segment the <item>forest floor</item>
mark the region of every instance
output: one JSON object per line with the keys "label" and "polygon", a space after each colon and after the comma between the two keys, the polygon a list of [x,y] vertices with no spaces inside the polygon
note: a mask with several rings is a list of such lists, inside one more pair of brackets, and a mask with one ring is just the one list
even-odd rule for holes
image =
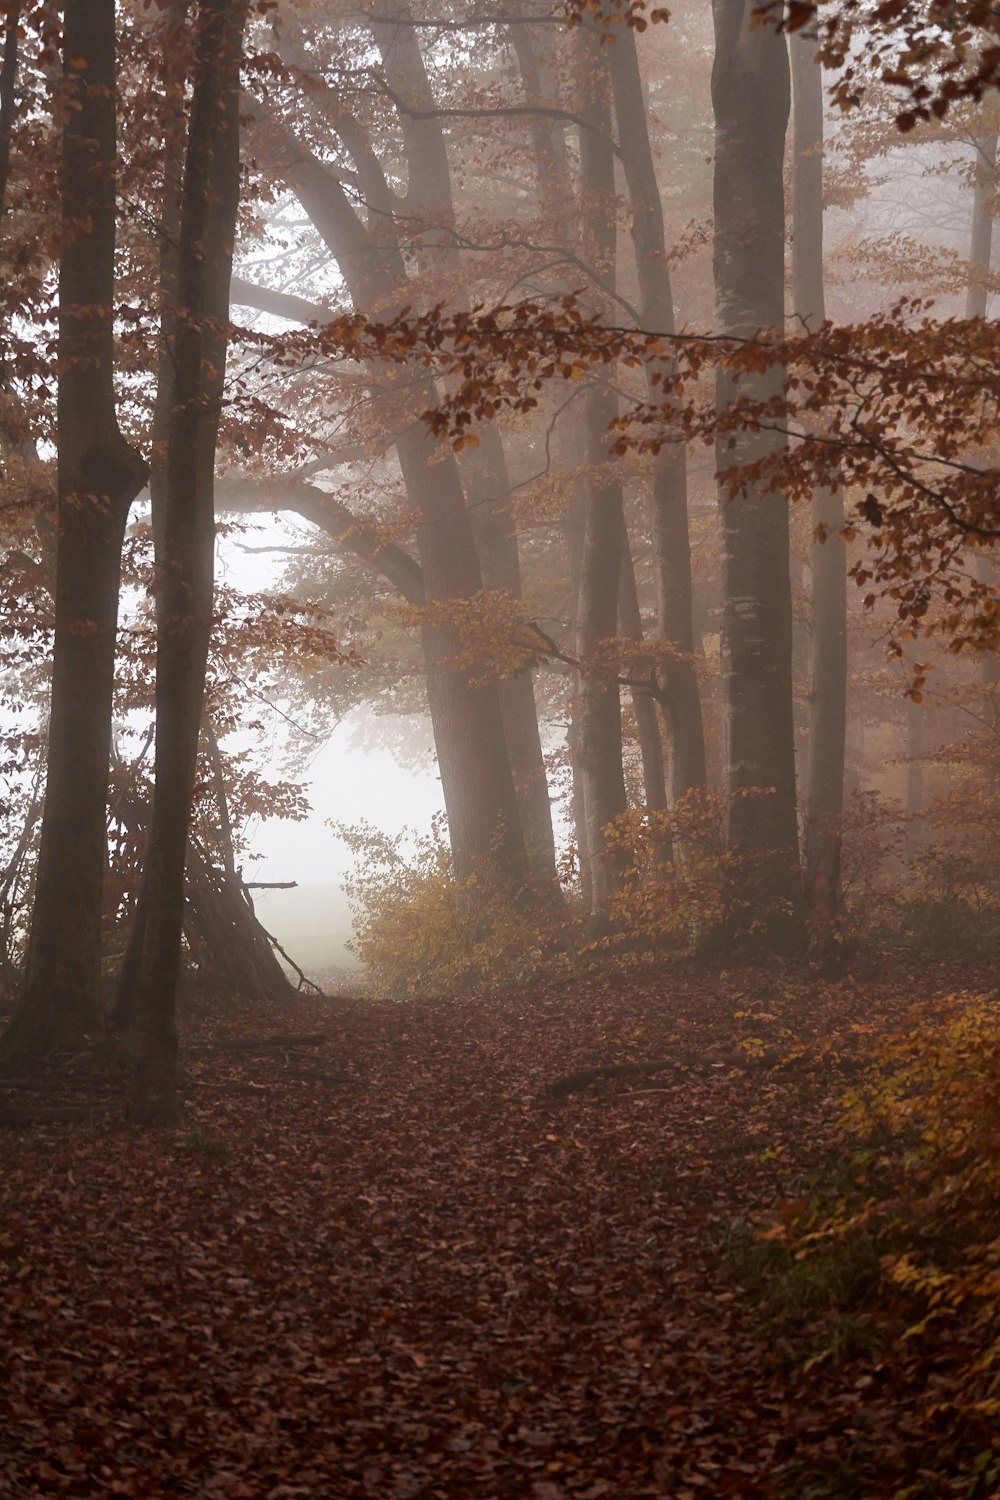
{"label": "forest floor", "polygon": [[[92,1089],[93,1119],[0,1131],[0,1493],[9,1500],[40,1495],[354,1500],[595,1500],[600,1497],[891,1495],[933,1470],[947,1435],[934,1427],[919,1372],[900,1380],[875,1349],[802,1368],[810,1333],[762,1326],[759,1306],[744,1292],[733,1252],[821,1158],[840,1095],[871,1027],[897,1026],[910,1003],[961,987],[953,975],[925,972],[838,983],[755,972],[620,975],[504,996],[401,1004],[306,1000],[270,1014],[222,1005],[189,1016],[185,1043],[191,1093],[187,1123],[177,1132],[135,1132],[101,1109],[100,1079],[78,1078],[75,1101]],[[639,1058],[669,1063],[649,1077],[606,1078],[553,1098],[551,1084],[581,1068]],[[939,1474],[928,1494],[984,1494]],[[793,1067],[770,1065],[795,1042],[807,1048]]]}

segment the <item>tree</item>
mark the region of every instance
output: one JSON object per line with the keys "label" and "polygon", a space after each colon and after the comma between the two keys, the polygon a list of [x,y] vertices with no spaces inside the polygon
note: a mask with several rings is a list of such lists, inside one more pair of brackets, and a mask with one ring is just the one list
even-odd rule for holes
{"label": "tree", "polygon": [[116,124],[115,6],[112,0],[69,0],[64,17],[62,95],[62,222],[64,239],[59,269],[58,416],[58,540],[55,591],[55,628],[45,800],[26,974],[19,1006],[2,1044],[7,1058],[34,1058],[79,1047],[101,1027],[101,892],[106,850],[106,810],[121,549],[129,508],[146,480],[146,464],[121,434],[116,415],[113,344]]}
{"label": "tree", "polygon": [[[840,535],[845,525],[843,494],[837,485],[817,487],[812,500],[811,679],[809,694],[809,733],[803,845],[804,883],[809,906],[830,917],[839,907],[841,820],[843,809],[848,669],[846,547]],[[797,33],[789,41],[793,88],[792,199],[793,311],[804,330],[820,328],[826,318],[823,253],[823,100],[821,67],[814,59],[815,43]]]}
{"label": "tree", "polygon": [[[747,486],[734,495],[724,483],[720,495],[723,554],[722,659],[730,849],[754,862],[755,902],[794,901],[799,890],[791,668],[792,635],[787,501],[771,487]],[[716,124],[715,199],[715,278],[719,332],[730,338],[754,338],[761,330],[780,329],[784,322],[784,228],[783,153],[789,106],[789,65],[784,37],[754,24],[749,0],[713,0],[716,40],[712,93]],[[755,432],[751,427],[717,441],[718,469],[741,467],[782,452],[787,440],[780,432]],[[766,404],[781,391],[781,365],[744,377],[738,393],[733,372],[719,369],[716,402],[723,417],[741,393]]]}
{"label": "tree", "polygon": [[175,1010],[184,912],[184,878],[199,729],[202,721],[206,661],[212,624],[215,533],[214,467],[227,355],[229,288],[240,187],[239,104],[240,71],[249,0],[198,0],[193,51],[195,66],[182,192],[176,279],[176,318],[173,333],[162,513],[154,527],[158,599],[157,620],[155,779],[147,858],[147,885],[131,1113],[136,1120],[148,1124],[173,1123],[180,1114]]}
{"label": "tree", "polygon": [[[659,669],[664,709],[669,732],[671,797],[675,798],[706,783],[705,747],[700,698],[695,665],[686,450],[679,438],[666,444],[653,459],[652,518],[657,580],[657,608],[660,636],[672,650]],[[610,50],[610,72],[622,162],[627,185],[640,300],[640,327],[670,335],[676,328],[663,211],[653,157],[633,27],[626,27]],[[659,366],[651,361],[646,367],[648,392],[656,394],[650,378]]]}

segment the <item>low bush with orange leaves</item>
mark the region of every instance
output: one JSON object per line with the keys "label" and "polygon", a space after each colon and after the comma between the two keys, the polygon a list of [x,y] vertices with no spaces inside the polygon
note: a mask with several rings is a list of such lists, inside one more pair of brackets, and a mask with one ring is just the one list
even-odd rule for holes
{"label": "low bush with orange leaves", "polygon": [[891,1344],[884,1358],[902,1363],[932,1353],[925,1395],[930,1410],[989,1429],[1000,1419],[1000,999],[986,994],[959,994],[915,1010],[906,1029],[886,1037],[873,1050],[869,1064],[843,1102],[829,1174],[807,1196],[787,1204],[779,1221],[759,1237],[761,1241],[790,1253],[778,1275],[808,1275],[809,1264],[846,1266],[857,1260],[877,1268],[874,1278],[862,1278],[855,1304],[891,1326]]}

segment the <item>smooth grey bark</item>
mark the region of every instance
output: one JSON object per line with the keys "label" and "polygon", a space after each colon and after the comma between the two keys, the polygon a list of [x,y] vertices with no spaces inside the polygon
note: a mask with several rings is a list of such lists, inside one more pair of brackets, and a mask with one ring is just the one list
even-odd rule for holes
{"label": "smooth grey bark", "polygon": [[995,132],[976,138],[973,189],[973,205],[970,229],[969,259],[969,277],[964,312],[966,319],[986,318],[988,305],[993,231],[994,205],[997,189],[997,159],[998,137]]}
{"label": "smooth grey bark", "polygon": [[[846,545],[839,535],[845,524],[843,491],[819,486],[812,496],[811,601],[811,657],[809,699],[809,725],[803,841],[804,886],[809,907],[825,916],[834,916],[840,905],[841,823],[844,806],[848,658]],[[824,138],[822,68],[815,60],[816,43],[795,32],[789,40],[793,95],[792,169],[792,230],[793,312],[806,330],[816,331],[825,321],[823,210],[823,146]]]}
{"label": "smooth grey bark", "polygon": [[[621,852],[609,849],[604,830],[628,808],[622,762],[621,706],[618,679],[598,659],[601,642],[616,636],[625,520],[619,467],[608,451],[609,430],[618,414],[618,398],[613,386],[597,375],[584,401],[588,475],[585,488],[583,534],[577,614],[577,654],[581,664],[578,700],[578,748],[586,821],[591,893],[590,922],[596,932],[608,928],[613,898],[623,882],[626,863]],[[611,91],[605,58],[607,51],[586,28],[581,28],[581,58],[588,68],[589,100],[582,112],[587,123],[580,131],[580,192],[585,256],[604,285],[613,285],[616,259],[616,232],[614,158],[611,141]]]}
{"label": "smooth grey bark", "polygon": [[905,702],[906,768],[906,790],[905,809],[907,820],[905,827],[904,849],[907,862],[912,863],[917,856],[923,840],[924,784],[924,769],[923,758],[926,751],[926,707],[907,698]]}
{"label": "smooth grey bark", "polygon": [[[666,810],[668,802],[663,750],[655,702],[649,692],[641,687],[633,687],[630,693],[636,719],[642,769],[645,806],[652,811]],[[643,640],[643,627],[632,551],[626,529],[623,537],[619,594],[619,634],[624,638],[639,642]]]}
{"label": "smooth grey bark", "polygon": [[[977,138],[975,142],[976,155],[972,220],[970,228],[969,281],[964,312],[967,319],[987,317],[992,250],[994,211],[997,188],[997,162],[998,136],[994,133]],[[1000,650],[981,654],[981,680],[989,690],[1000,684]],[[982,551],[977,556],[977,573],[980,581],[995,586],[997,581],[996,563],[989,553]]]}
{"label": "smooth grey bark", "polygon": [[[581,766],[580,739],[580,699],[581,673],[577,667],[572,674],[568,708],[569,712],[566,741],[566,747],[571,773],[571,812],[579,869],[582,910],[589,912],[592,906],[593,896],[584,782]],[[575,603],[579,598],[585,527],[585,500],[583,483],[577,480],[562,519],[562,529],[568,565],[569,597]]]}
{"label": "smooth grey bark", "polygon": [[61,187],[64,242],[59,271],[57,439],[58,533],[54,604],[55,627],[45,799],[24,988],[3,1045],[7,1058],[32,1058],[80,1047],[100,1029],[102,884],[107,851],[106,815],[121,552],[128,510],[145,482],[147,466],[122,436],[116,415],[112,308],[114,300],[116,116],[116,41],[114,0],[69,0],[63,20],[63,81],[68,104],[63,127]]}
{"label": "smooth grey bark", "polygon": [[[440,119],[434,116],[436,102],[415,28],[405,23],[411,19],[409,5],[392,2],[392,23],[375,23],[385,74],[399,104],[409,167],[405,212],[420,217],[427,226],[419,238],[421,256],[428,269],[453,277],[458,289],[453,298],[456,307],[468,306],[462,290],[462,253],[457,243],[451,167]],[[553,893],[557,886],[551,808],[531,672],[526,671],[498,682],[497,691],[530,873],[538,894]],[[518,544],[510,513],[511,483],[503,441],[495,423],[483,422],[477,428],[479,447],[465,450],[459,464],[485,589],[505,590],[518,600],[523,594]]]}
{"label": "smooth grey bark", "polygon": [[[670,786],[672,800],[706,784],[706,760],[702,712],[694,655],[690,534],[688,520],[687,460],[685,444],[669,440],[652,461],[652,527],[657,586],[659,635],[678,655],[666,659],[659,674],[670,753]],[[626,180],[639,290],[639,309],[644,329],[670,335],[676,328],[662,204],[654,164],[634,31],[622,26],[613,47],[607,48],[622,164]],[[662,400],[662,390],[651,382],[658,366],[651,362],[645,367],[650,400]]]}
{"label": "smooth grey bark", "polygon": [[214,471],[228,344],[230,280],[240,188],[239,94],[243,41],[250,0],[199,0],[195,19],[194,74],[181,199],[181,219],[176,268],[176,315],[172,330],[172,362],[161,512],[154,525],[157,615],[155,774],[145,877],[147,902],[144,925],[130,1116],[137,1124],[173,1124],[180,1116],[176,998],[180,971],[189,826],[213,607],[215,530]]}
{"label": "smooth grey bark", "polygon": [[[798,901],[800,894],[792,694],[792,616],[789,571],[789,521],[784,496],[750,485],[733,500],[720,488],[723,588],[722,659],[726,784],[731,799],[727,817],[727,846],[745,862],[747,896],[751,914]],[[789,67],[785,38],[772,28],[754,25],[752,0],[713,0],[716,45],[711,93],[715,117],[714,256],[718,332],[744,338],[784,327],[784,143],[789,110]],[[719,471],[778,454],[787,442],[781,434],[743,429],[715,446]],[[719,369],[716,400],[722,414],[740,398],[768,401],[782,392],[782,370],[745,378],[737,389],[729,372]]]}
{"label": "smooth grey bark", "polygon": [[[523,882],[528,864],[496,683],[476,684],[449,663],[460,652],[457,631],[447,623],[425,625],[421,631],[430,707],[455,870],[464,879],[483,861],[492,861],[515,886]],[[416,539],[426,598],[429,603],[467,598],[482,590],[482,575],[455,455],[436,447],[422,424],[408,416],[395,446],[407,494],[420,515]],[[407,271],[398,245],[391,236],[369,234],[333,173],[285,131],[271,129],[270,137],[282,141],[286,157],[280,168],[342,272],[355,307],[387,317],[406,300]],[[433,382],[421,376],[408,387],[409,400],[421,410],[438,404]]]}

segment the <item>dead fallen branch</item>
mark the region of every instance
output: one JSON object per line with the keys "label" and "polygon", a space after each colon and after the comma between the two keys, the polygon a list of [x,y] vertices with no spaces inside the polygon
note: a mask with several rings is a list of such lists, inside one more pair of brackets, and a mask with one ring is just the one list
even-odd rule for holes
{"label": "dead fallen branch", "polygon": [[674,1059],[658,1059],[648,1061],[598,1065],[560,1078],[550,1085],[549,1092],[552,1098],[562,1098],[579,1091],[598,1081],[651,1077],[667,1069],[678,1065]]}

